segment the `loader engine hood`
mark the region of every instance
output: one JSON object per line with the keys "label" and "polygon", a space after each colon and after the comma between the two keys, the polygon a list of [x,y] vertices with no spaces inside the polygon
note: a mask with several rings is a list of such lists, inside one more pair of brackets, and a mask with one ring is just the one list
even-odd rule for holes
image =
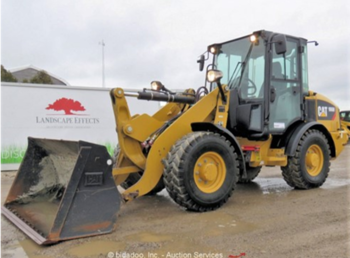
{"label": "loader engine hood", "polygon": [[340,119],[339,114],[339,109],[337,105],[332,101],[328,98],[321,94],[315,93],[310,91],[308,95],[314,95],[316,100],[316,114],[317,120],[338,120]]}

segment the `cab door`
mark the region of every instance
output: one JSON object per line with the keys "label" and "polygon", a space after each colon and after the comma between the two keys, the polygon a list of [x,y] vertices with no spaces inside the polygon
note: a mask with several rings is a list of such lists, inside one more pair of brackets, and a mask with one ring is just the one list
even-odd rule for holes
{"label": "cab door", "polygon": [[299,49],[299,41],[293,38],[287,37],[287,49],[286,53],[277,55],[274,43],[272,49],[270,68],[269,93],[268,106],[269,104],[269,132],[272,134],[281,134],[294,122],[301,119],[302,115],[301,108],[301,84],[300,65],[301,63]]}

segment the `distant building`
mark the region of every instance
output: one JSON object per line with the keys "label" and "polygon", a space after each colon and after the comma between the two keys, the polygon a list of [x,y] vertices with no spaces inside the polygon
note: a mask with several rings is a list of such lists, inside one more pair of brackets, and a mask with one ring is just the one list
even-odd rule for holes
{"label": "distant building", "polygon": [[[44,70],[36,67],[32,65],[28,65],[21,67],[12,69],[8,69],[8,71],[12,73],[12,75],[16,78],[19,83],[23,82],[25,80],[29,82],[33,77],[37,75],[38,72]],[[68,86],[70,85],[68,82],[49,72],[45,71],[51,78],[52,81],[54,85],[64,85]]]}

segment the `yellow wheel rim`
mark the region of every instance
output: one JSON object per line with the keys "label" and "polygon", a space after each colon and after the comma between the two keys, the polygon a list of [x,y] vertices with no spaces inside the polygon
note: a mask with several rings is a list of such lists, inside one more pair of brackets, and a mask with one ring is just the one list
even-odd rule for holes
{"label": "yellow wheel rim", "polygon": [[194,180],[197,186],[202,192],[207,193],[211,193],[215,192],[220,189],[224,182],[226,177],[226,166],[224,161],[222,157],[218,153],[214,152],[206,152],[198,158],[193,171],[194,175]]}
{"label": "yellow wheel rim", "polygon": [[314,176],[315,176],[319,175],[322,170],[324,161],[324,156],[322,150],[319,146],[314,144],[309,147],[306,153],[305,161],[306,169],[309,175]]}

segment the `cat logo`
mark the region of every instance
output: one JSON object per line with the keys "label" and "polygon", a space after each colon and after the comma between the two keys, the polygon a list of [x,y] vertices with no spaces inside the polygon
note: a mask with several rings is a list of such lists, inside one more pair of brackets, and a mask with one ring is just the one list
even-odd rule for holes
{"label": "cat logo", "polygon": [[327,106],[318,106],[318,116],[321,117],[327,117],[327,110],[328,112]]}

